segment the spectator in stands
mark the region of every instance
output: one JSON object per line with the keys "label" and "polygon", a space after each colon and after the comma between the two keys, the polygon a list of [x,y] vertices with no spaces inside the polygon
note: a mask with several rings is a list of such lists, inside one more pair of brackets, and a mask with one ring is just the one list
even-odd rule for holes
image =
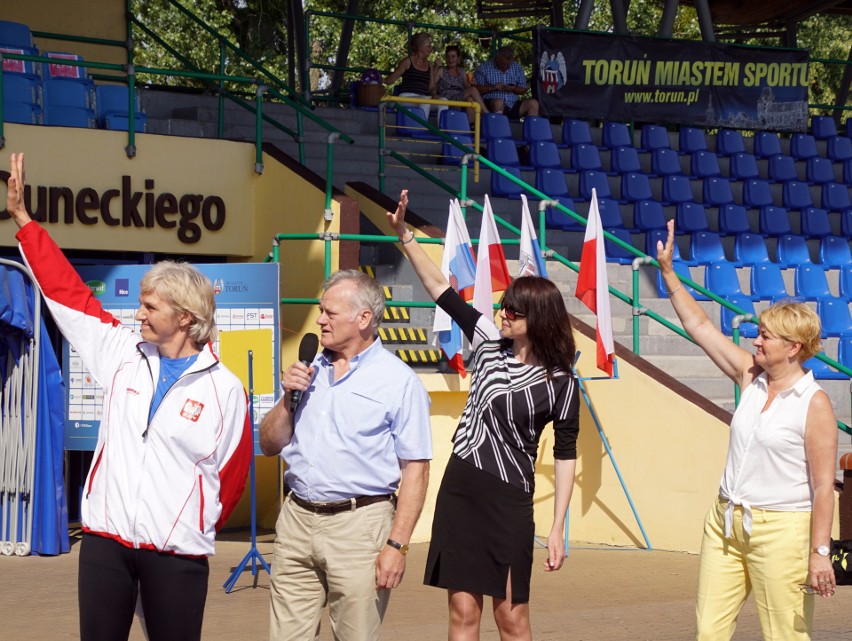
{"label": "spectator in stands", "polygon": [[753,589],[764,639],[811,639],[814,594],[829,598],[835,591],[835,578],[829,553],[834,504],[834,488],[837,446],[836,421],[829,398],[802,363],[820,350],[820,319],[806,304],[786,301],[774,304],[761,314],[755,355],[733,343],[714,325],[679,280],[672,266],[674,222],[669,220],[667,241],[657,241],[658,261],[672,304],[686,331],[722,371],[744,390],[731,424],[730,444],[718,498],[706,516],[701,554],[696,612],[698,641],[731,639],[741,607]]}
{"label": "spectator in stands", "polygon": [[404,219],[408,196],[403,189],[396,212],[387,212],[388,220],[426,291],[459,325],[473,347],[473,367],[469,396],[453,440],[455,445],[438,493],[424,583],[448,590],[449,639],[478,639],[484,594],[492,597],[493,611],[501,639],[531,639],[528,602],[532,565],[534,467],[543,427],[552,422],[554,431],[554,518],[548,537],[544,571],[560,570],[565,558],[563,535],[566,511],[573,491],[579,421],[579,387],[572,371],[575,348],[570,322],[561,293],[551,281],[538,277],[516,278],[505,293],[500,314],[500,329],[493,321],[465,303],[407,229]]}
{"label": "spectator in stands", "polygon": [[[461,58],[461,51],[459,45],[448,45],[445,50],[445,65],[441,65],[440,60],[435,66],[433,82],[434,88],[434,97],[445,100],[477,102],[481,108],[481,113],[490,113],[476,87],[471,85],[465,72],[459,65]],[[469,120],[474,121],[475,114],[473,108],[467,108]],[[446,107],[438,106],[438,116],[443,111]]]}
{"label": "spectator in stands", "polygon": [[476,86],[491,111],[497,113],[505,113],[509,118],[516,119],[526,116],[537,116],[539,112],[539,102],[533,98],[521,100],[521,96],[527,94],[527,81],[522,67],[515,59],[514,51],[511,46],[504,46],[499,49],[493,59],[486,62],[476,70],[475,75]]}
{"label": "spectator in stands", "polygon": [[82,497],[82,540],[79,559],[78,589],[81,641],[120,641],[128,638],[138,598],[150,641],[200,641],[208,583],[208,557],[214,553],[214,537],[241,498],[252,454],[252,433],[243,385],[212,353],[210,341],[216,336],[214,295],[210,281],[190,265],[166,261],[153,266],[141,279],[138,335],[105,311],[43,228],[29,217],[24,200],[24,156],[12,153],[7,189],[7,210],[17,225],[21,253],[36,279],[57,326],[104,389],[103,408],[95,454]]}
{"label": "spectator in stands", "polygon": [[[384,84],[389,86],[401,78],[398,95],[402,97],[411,97],[429,99],[433,97],[434,91],[434,65],[429,59],[433,50],[431,36],[427,33],[422,32],[412,35],[409,55],[401,60],[394,71],[384,79]],[[411,103],[411,106],[420,108],[424,110],[428,119],[431,104],[426,103]]]}

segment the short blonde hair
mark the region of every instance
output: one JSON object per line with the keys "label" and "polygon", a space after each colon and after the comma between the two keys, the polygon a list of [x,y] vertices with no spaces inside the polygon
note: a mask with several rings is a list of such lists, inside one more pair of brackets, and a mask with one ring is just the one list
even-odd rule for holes
{"label": "short blonde hair", "polygon": [[782,301],[772,305],[760,314],[760,325],[769,332],[791,343],[800,343],[799,361],[803,362],[822,351],[821,340],[821,323],[819,317],[814,310],[804,303],[793,301]]}
{"label": "short blonde hair", "polygon": [[216,305],[211,280],[190,264],[171,261],[163,261],[154,265],[143,277],[140,284],[141,293],[155,293],[169,304],[176,314],[189,313],[192,318],[188,332],[189,336],[199,348],[216,339],[217,335],[215,316]]}

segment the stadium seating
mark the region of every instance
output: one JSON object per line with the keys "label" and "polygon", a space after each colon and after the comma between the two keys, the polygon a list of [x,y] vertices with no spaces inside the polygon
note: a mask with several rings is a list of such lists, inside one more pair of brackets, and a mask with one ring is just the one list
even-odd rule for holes
{"label": "stadium seating", "polygon": [[[733,335],[733,319],[740,314],[720,304],[720,323],[722,332],[727,335]],[[749,314],[756,318],[754,305],[750,297],[744,295],[725,297],[727,301],[742,310],[745,314]],[[755,338],[758,333],[758,325],[750,322],[742,322],[739,327],[740,336],[744,338]]]}
{"label": "stadium seating", "polygon": [[562,144],[572,146],[578,144],[593,144],[591,135],[591,131],[588,122],[580,120],[571,119],[567,119],[563,121],[562,136]]}
{"label": "stadium seating", "polygon": [[808,184],[797,180],[791,180],[784,183],[782,187],[782,203],[787,209],[804,210],[814,205]]}
{"label": "stadium seating", "polygon": [[[491,171],[491,196],[511,198],[519,198],[524,191],[522,187],[496,171]],[[503,169],[517,178],[522,180],[521,171],[517,166],[507,166],[503,165]]]}
{"label": "stadium seating", "polygon": [[732,156],[730,162],[730,178],[736,180],[743,180],[760,178],[756,157],[752,154],[742,153],[737,153]]}
{"label": "stadium seating", "polygon": [[[607,238],[604,239],[605,250],[607,262],[623,264],[630,264],[638,256]],[[605,230],[630,246],[634,245],[630,232],[625,229],[614,228]]]}
{"label": "stadium seating", "polygon": [[95,112],[90,106],[90,94],[85,85],[61,80],[44,80],[43,85],[43,122],[47,125],[92,128],[96,126]]}
{"label": "stadium seating", "polygon": [[664,204],[671,205],[675,205],[686,202],[694,202],[690,181],[686,176],[671,175],[663,176],[662,189],[662,200]]}
{"label": "stadium seating", "polygon": [[840,212],[844,212],[852,207],[847,185],[831,182],[833,183],[827,183],[822,186],[821,199],[822,207],[830,211]]}
{"label": "stadium seating", "polygon": [[826,268],[835,268],[842,269],[848,266],[852,266],[852,251],[850,251],[849,241],[845,238],[830,235],[826,235],[821,238],[819,250],[820,263]]}
{"label": "stadium seating", "polygon": [[612,198],[612,194],[607,175],[603,171],[589,170],[580,172],[579,185],[579,195],[583,200],[590,201],[592,197],[592,189],[596,190],[598,198]]}
{"label": "stadium seating", "polygon": [[611,149],[611,164],[613,172],[622,174],[629,172],[640,172],[642,169],[641,164],[637,150],[633,147],[622,146]]}
{"label": "stadium seating", "polygon": [[633,139],[628,125],[624,123],[607,121],[603,123],[602,130],[602,146],[609,149],[615,149],[619,147],[633,147]]}
{"label": "stadium seating", "polygon": [[559,151],[554,141],[539,141],[530,144],[530,163],[536,169],[545,168],[558,169],[562,170],[562,162]]}
{"label": "stadium seating", "polygon": [[651,152],[656,149],[670,149],[671,147],[668,132],[664,126],[646,124],[642,128],[640,138],[640,143],[641,149],[647,152]]}
{"label": "stadium seating", "polygon": [[683,202],[676,206],[675,228],[679,234],[691,234],[702,231],[709,231],[710,227],[706,211],[703,205],[699,203],[689,202]]}
{"label": "stadium seating", "polygon": [[848,265],[840,267],[840,271],[838,280],[839,282],[839,291],[840,297],[850,301],[852,301],[852,265]]}
{"label": "stadium seating", "polygon": [[845,334],[852,333],[852,321],[847,300],[834,297],[830,297],[821,299],[817,301],[817,312],[820,318],[822,325],[822,334],[823,338],[830,337],[839,337]]}
{"label": "stadium seating", "polygon": [[842,175],[842,180],[844,184],[848,185],[852,185],[852,158],[843,162]]}
{"label": "stadium seating", "polygon": [[814,137],[808,134],[792,134],[790,144],[790,154],[794,159],[803,161],[819,155]]}
{"label": "stadium seating", "polygon": [[648,176],[642,173],[631,172],[622,175],[621,192],[621,199],[627,202],[634,203],[638,201],[650,201],[653,197],[650,182]]}
{"label": "stadium seating", "polygon": [[502,167],[520,167],[520,162],[516,145],[513,140],[504,138],[495,138],[488,141],[487,155],[488,159],[494,163]]}
{"label": "stadium seating", "polygon": [[[569,193],[568,186],[565,179],[565,175],[561,169],[554,169],[544,168],[536,171],[535,187],[570,210],[576,211],[574,202]],[[567,231],[578,231],[586,228],[580,222],[555,208],[550,207],[545,210],[545,223],[548,228],[559,229]]]}
{"label": "stadium seating", "polygon": [[789,297],[780,267],[774,263],[759,263],[752,267],[750,275],[750,287],[751,295],[754,300],[759,300],[778,301]]}
{"label": "stadium seating", "polygon": [[789,234],[786,234],[779,237],[777,247],[777,261],[780,266],[787,268],[794,268],[800,265],[812,263],[810,255],[805,239],[801,236]]}
{"label": "stadium seating", "polygon": [[750,222],[745,207],[733,203],[719,206],[719,217],[718,221],[719,227],[719,231],[724,235],[738,235],[744,233],[748,233],[752,231]]}
{"label": "stadium seating", "polygon": [[748,208],[761,208],[775,205],[768,181],[757,179],[746,180],[743,184],[743,204]]}
{"label": "stadium seating", "polygon": [[773,206],[767,206],[759,208],[759,231],[762,235],[774,237],[792,233],[792,229],[789,218],[789,214],[785,208]]}
{"label": "stadium seating", "polygon": [[3,84],[4,121],[25,124],[39,124],[41,120],[41,86],[38,80],[23,74],[4,73],[2,78]]}
{"label": "stadium seating", "polygon": [[[469,147],[473,148],[473,135],[470,133],[461,133],[469,130],[469,121],[466,113],[452,109],[445,109],[441,111],[439,118],[439,128],[445,132],[458,142]],[[442,141],[442,163],[448,165],[458,165],[465,153],[464,151],[446,141]]]}
{"label": "stadium seating", "polygon": [[835,179],[832,161],[821,157],[813,157],[806,160],[806,181],[810,184],[816,184],[820,185],[829,182],[833,182]]}
{"label": "stadium seating", "polygon": [[809,207],[801,212],[801,222],[800,226],[801,234],[810,238],[821,238],[832,234],[831,222],[827,211],[823,209],[814,207]]}
{"label": "stadium seating", "polygon": [[696,151],[691,156],[691,177],[701,179],[711,177],[721,176],[722,172],[716,155],[708,151]]}
{"label": "stadium seating", "polygon": [[490,140],[498,138],[512,140],[512,133],[508,117],[504,114],[492,113],[488,113],[481,116],[482,136],[487,145]]}
{"label": "stadium seating", "polygon": [[837,135],[837,130],[835,122],[832,118],[825,116],[812,116],[811,121],[811,133],[816,140],[824,140]]}
{"label": "stadium seating", "polygon": [[94,83],[88,74],[86,67],[78,65],[68,64],[68,61],[83,62],[82,56],[75,54],[63,52],[46,52],[41,55],[56,61],[42,63],[42,76],[44,80],[59,80],[83,85],[89,98],[88,108],[95,108],[95,88]]}
{"label": "stadium seating", "polygon": [[847,376],[838,370],[836,370],[818,358],[814,356],[803,362],[802,366],[806,369],[811,371],[816,380],[844,380],[848,378]]}
{"label": "stadium seating", "polygon": [[791,156],[780,154],[769,156],[768,165],[768,177],[770,181],[777,183],[782,183],[791,180],[797,180],[798,178],[795,161]]}
{"label": "stadium seating", "polygon": [[708,150],[704,130],[692,127],[682,127],[679,132],[678,151],[682,154],[693,154],[696,152]]}
{"label": "stadium seating", "polygon": [[523,120],[522,131],[522,135],[525,142],[531,145],[539,141],[554,142],[551,126],[549,120],[544,117],[528,116]]}
{"label": "stadium seating", "polygon": [[852,139],[842,136],[835,136],[827,140],[826,157],[835,162],[842,162],[852,158]]}
{"label": "stadium seating", "polygon": [[813,301],[832,296],[823,266],[808,263],[799,265],[795,268],[794,287],[794,291],[797,298]]}
{"label": "stadium seating", "polygon": [[703,201],[707,206],[718,207],[729,205],[734,203],[734,198],[730,183],[728,179],[723,177],[708,177],[703,182]]}
{"label": "stadium seating", "polygon": [[670,175],[682,175],[682,169],[678,155],[674,150],[662,148],[663,149],[655,149],[651,154],[651,168],[654,175],[662,177]]}
{"label": "stadium seating", "polygon": [[773,156],[783,154],[778,133],[764,131],[759,131],[755,133],[754,142],[754,153],[757,158],[768,158]]}
{"label": "stadium seating", "polygon": [[[686,263],[680,260],[673,259],[673,268],[676,274],[680,277],[692,280],[689,267]],[[661,276],[661,272],[657,270],[656,276],[657,294],[659,298],[668,298],[668,293],[666,289],[665,284]],[[684,284],[683,286],[693,297],[697,301],[706,301],[710,299],[689,286]],[[657,255],[655,250],[653,255]]]}
{"label": "stadium seating", "polygon": [[718,262],[708,265],[705,271],[705,287],[717,295],[722,297],[737,296],[744,296],[739,281],[736,267],[730,263],[724,262]]}
{"label": "stadium seating", "polygon": [[749,232],[745,232],[735,235],[734,252],[734,260],[739,263],[746,266],[751,266],[769,263],[770,259],[768,253],[765,240],[760,234],[754,234]]}
{"label": "stadium seating", "polygon": [[718,132],[716,139],[716,154],[727,156],[732,156],[737,153],[745,153],[745,143],[741,132],[737,130],[723,129]]}
{"label": "stadium seating", "polygon": [[848,209],[840,213],[840,223],[841,235],[847,238],[852,239],[852,209]]}
{"label": "stadium seating", "polygon": [[709,231],[699,231],[693,233],[690,238],[690,256],[691,260],[699,264],[708,265],[721,262],[728,262],[718,233]]}
{"label": "stadium seating", "polygon": [[603,166],[598,149],[595,145],[586,143],[577,143],[572,146],[570,151],[571,165],[571,170],[579,172],[588,170],[603,171]]}
{"label": "stadium seating", "polygon": [[[404,113],[401,109],[396,111],[395,135],[402,137],[427,136],[432,137],[434,136],[419,123],[407,113]],[[102,100],[106,97],[105,86],[98,86],[96,90],[98,105],[98,118],[100,126],[106,127],[106,114],[104,110],[106,106]],[[421,119],[427,120],[425,109],[413,105],[403,105]],[[128,109],[128,101],[126,95],[126,87],[125,89],[125,97],[122,114],[126,117]],[[110,97],[110,106],[118,107],[118,99]]]}
{"label": "stadium seating", "polygon": [[634,226],[640,231],[661,230],[666,228],[666,218],[661,203],[654,200],[643,200],[634,203],[634,212],[633,216]]}

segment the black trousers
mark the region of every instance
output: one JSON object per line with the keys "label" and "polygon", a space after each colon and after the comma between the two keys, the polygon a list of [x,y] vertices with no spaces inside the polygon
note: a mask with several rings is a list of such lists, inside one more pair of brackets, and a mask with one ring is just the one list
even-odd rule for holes
{"label": "black trousers", "polygon": [[207,558],[193,558],[129,548],[107,538],[84,533],[80,551],[78,585],[81,641],[119,641],[128,638],[134,615],[137,599],[140,594],[149,641],[200,641],[208,585],[209,568]]}

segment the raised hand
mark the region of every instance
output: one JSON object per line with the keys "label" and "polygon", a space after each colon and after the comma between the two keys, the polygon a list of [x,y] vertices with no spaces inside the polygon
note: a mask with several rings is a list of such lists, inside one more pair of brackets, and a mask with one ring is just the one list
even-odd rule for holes
{"label": "raised hand", "polygon": [[23,153],[16,154],[14,153],[10,155],[10,176],[7,182],[7,202],[6,209],[15,221],[19,228],[32,221],[26,209],[24,199],[24,189],[25,185],[24,176],[24,157]]}
{"label": "raised hand", "polygon": [[388,223],[397,235],[401,237],[406,232],[405,219],[405,214],[408,202],[408,189],[403,189],[400,194],[400,198],[395,212],[386,212]]}
{"label": "raised hand", "polygon": [[668,221],[667,226],[668,235],[664,245],[661,239],[657,241],[657,259],[661,271],[665,273],[673,269],[672,265],[674,248],[674,219]]}

